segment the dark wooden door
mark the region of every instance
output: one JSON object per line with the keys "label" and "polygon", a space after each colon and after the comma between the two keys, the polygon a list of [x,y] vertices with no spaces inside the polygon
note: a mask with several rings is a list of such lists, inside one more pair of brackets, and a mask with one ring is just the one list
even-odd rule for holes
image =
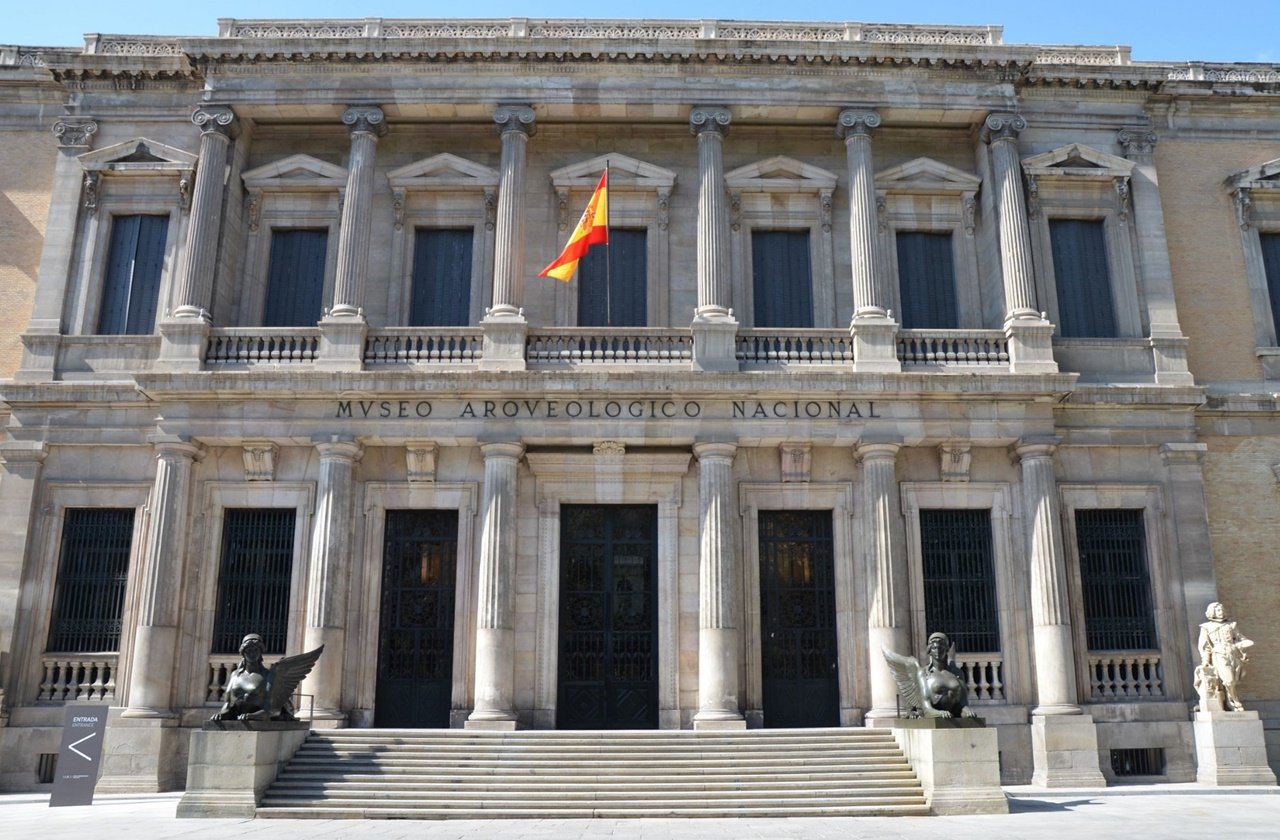
{"label": "dark wooden door", "polygon": [[169,220],[168,215],[121,215],[113,218],[98,326],[98,334],[149,334],[153,332],[160,288]]}
{"label": "dark wooden door", "polygon": [[421,228],[415,234],[411,308],[409,326],[466,326],[470,321],[472,258],[474,232],[471,228],[455,229],[437,229]]}
{"label": "dark wooden door", "polygon": [[580,261],[578,276],[578,325],[585,326],[644,327],[647,323],[647,232],[642,229],[624,229],[610,228],[608,244],[593,246]]}
{"label": "dark wooden door", "polygon": [[314,327],[321,317],[328,232],[323,229],[274,230],[272,237],[263,327]]}
{"label": "dark wooden door", "polygon": [[753,231],[751,235],[754,312],[754,326],[764,328],[810,328],[814,323],[809,230],[797,231]]}
{"label": "dark wooden door", "polygon": [[637,729],[658,727],[657,584],[657,512],[655,506],[602,506],[566,505],[561,507],[561,567],[557,727],[564,729]]}
{"label": "dark wooden door", "polygon": [[449,727],[452,687],[457,541],[457,512],[453,510],[391,510],[386,513],[381,600],[379,649],[375,706],[375,725],[382,727]]}

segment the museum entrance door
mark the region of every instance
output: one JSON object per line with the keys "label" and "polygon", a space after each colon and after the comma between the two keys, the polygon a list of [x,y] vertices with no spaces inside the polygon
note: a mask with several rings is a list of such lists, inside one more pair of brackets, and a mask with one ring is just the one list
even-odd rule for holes
{"label": "museum entrance door", "polygon": [[456,510],[387,510],[385,522],[379,644],[375,706],[375,726],[392,728],[449,727],[452,687],[458,514]]}
{"label": "museum entrance door", "polygon": [[759,511],[761,662],[763,720],[766,727],[806,727],[839,726],[838,655],[834,582],[834,550],[831,511]]}
{"label": "museum entrance door", "polygon": [[635,729],[658,728],[657,543],[657,506],[644,505],[565,505],[561,506],[557,727],[564,729]]}

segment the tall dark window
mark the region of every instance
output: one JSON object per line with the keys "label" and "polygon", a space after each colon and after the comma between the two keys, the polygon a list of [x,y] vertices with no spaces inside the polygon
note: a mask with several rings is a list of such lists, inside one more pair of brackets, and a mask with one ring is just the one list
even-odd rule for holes
{"label": "tall dark window", "polygon": [[279,654],[285,651],[293,560],[296,511],[292,509],[244,509],[230,508],[225,510],[214,635],[212,652],[216,654],[236,653],[243,635],[254,633],[262,635],[265,653]]}
{"label": "tall dark window", "polygon": [[1049,222],[1059,315],[1058,332],[1064,337],[1114,337],[1118,336],[1103,220],[1056,219]]}
{"label": "tall dark window", "polygon": [[953,329],[959,327],[951,233],[899,232],[895,236],[902,307],[902,324],[904,328]]}
{"label": "tall dark window", "polygon": [[1145,528],[1142,509],[1078,509],[1075,515],[1087,643],[1089,651],[1150,650],[1157,648],[1147,558]]}
{"label": "tall dark window", "polygon": [[169,219],[168,215],[124,215],[113,217],[102,298],[97,330],[98,334],[150,334],[154,328]]}
{"label": "tall dark window", "polygon": [[751,235],[754,306],[754,323],[756,327],[793,328],[810,328],[814,324],[809,231],[799,231],[753,231]]}
{"label": "tall dark window", "polygon": [[1273,319],[1273,324],[1277,333],[1276,343],[1280,345],[1280,233],[1259,233],[1259,239],[1261,248],[1264,270]]}
{"label": "tall dark window", "polygon": [[263,326],[272,327],[314,326],[322,316],[322,304],[328,231],[323,229],[273,230]]}
{"label": "tall dark window", "polygon": [[608,244],[593,246],[578,264],[578,323],[582,326],[607,326],[638,327],[647,325],[647,231],[643,229],[626,229],[610,228]]}
{"label": "tall dark window", "polygon": [[994,568],[990,511],[985,509],[931,509],[919,511],[926,622],[926,633],[945,632],[961,653],[991,653],[1001,651]]}
{"label": "tall dark window", "polygon": [[134,520],[134,509],[94,508],[72,508],[65,511],[53,608],[46,651],[61,653],[118,652]]}
{"label": "tall dark window", "polygon": [[415,232],[412,283],[412,296],[409,326],[466,326],[470,321],[472,254],[474,234],[473,229],[435,229],[421,228]]}

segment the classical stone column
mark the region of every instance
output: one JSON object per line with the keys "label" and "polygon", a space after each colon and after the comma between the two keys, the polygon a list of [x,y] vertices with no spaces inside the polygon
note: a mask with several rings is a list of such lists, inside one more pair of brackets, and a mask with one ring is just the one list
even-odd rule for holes
{"label": "classical stone column", "polygon": [[[1155,376],[1157,384],[1192,385],[1195,378],[1189,373],[1186,356],[1188,340],[1180,328],[1174,295],[1170,262],[1154,152],[1157,135],[1148,125],[1122,128],[1116,136],[1126,158],[1135,164],[1129,180],[1130,197],[1121,193],[1116,197],[1123,211],[1126,200],[1131,204],[1144,294],[1150,325],[1150,339],[1155,366]],[[1117,191],[1124,190],[1124,182],[1117,182]]]}
{"label": "classical stone column", "polygon": [[316,511],[313,523],[306,595],[304,649],[308,651],[324,645],[324,653],[304,682],[302,692],[313,696],[312,719],[346,721],[346,714],[342,706],[342,678],[344,669],[348,591],[351,581],[351,564],[356,548],[353,536],[353,500],[356,488],[355,465],[363,452],[359,443],[336,436],[314,443],[320,460],[317,487]]}
{"label": "classical stone column", "polygon": [[698,443],[692,447],[699,464],[700,545],[699,572],[699,709],[694,718],[694,729],[745,729],[745,720],[740,708],[739,665],[740,631],[740,562],[735,546],[733,528],[735,518],[732,504],[733,460],[737,445],[732,443]]}
{"label": "classical stone column", "polygon": [[523,293],[525,200],[525,165],[528,140],[536,133],[535,113],[531,107],[520,105],[505,105],[497,108],[493,115],[501,140],[498,193],[494,232],[495,249],[491,304],[482,322],[484,329],[484,345],[481,368],[524,370],[524,345],[528,326],[521,309]]}
{"label": "classical stone column", "polygon": [[24,347],[23,359],[14,379],[22,381],[53,380],[59,338],[63,331],[63,313],[73,257],[85,173],[76,157],[90,150],[93,136],[98,131],[98,124],[94,119],[65,117],[54,122],[53,133],[60,149],[55,164],[46,225],[31,318],[22,339]]}
{"label": "classical stone column", "polygon": [[178,640],[183,575],[190,549],[189,514],[193,465],[202,452],[198,446],[180,439],[166,439],[155,442],[156,472],[149,502],[150,516],[136,615],[137,626],[132,653],[129,679],[128,706],[122,716],[134,718],[167,718],[173,716],[173,690]]}
{"label": "classical stone column", "polygon": [[11,699],[36,665],[44,648],[45,623],[32,620],[31,607],[22,604],[24,564],[31,547],[32,526],[40,486],[43,462],[47,455],[47,445],[44,441],[8,440],[0,443],[0,650],[12,653],[0,660],[0,694],[8,686]]}
{"label": "classical stone column", "polygon": [[1011,367],[1014,372],[1056,372],[1057,366],[1053,359],[1051,343],[1052,327],[1042,316],[1036,302],[1035,278],[1017,137],[1026,126],[1025,118],[1013,113],[991,113],[985,121],[980,137],[990,148],[992,177],[994,182],[1000,253],[1006,306],[1005,330],[1010,342]]}
{"label": "classical stone column", "polygon": [[516,560],[516,499],[518,462],[524,452],[523,443],[497,442],[481,445],[485,466],[478,590],[475,676],[475,707],[465,723],[466,728],[517,729],[517,716],[514,710],[514,584]]}
{"label": "classical stone column", "polygon": [[1067,587],[1067,572],[1054,467],[1057,440],[1024,441],[1014,449],[1021,462],[1024,508],[1027,518],[1027,545],[1030,574],[1030,598],[1037,707],[1032,710],[1033,784],[1043,787],[1060,787],[1076,784],[1105,785],[1098,764],[1096,731],[1091,717],[1083,714],[1078,702],[1075,656]]}
{"label": "classical stone column", "polygon": [[909,626],[908,576],[904,549],[905,537],[896,471],[896,459],[902,444],[895,442],[866,442],[858,445],[857,452],[862,462],[864,546],[868,595],[868,641],[871,666],[871,707],[866,716],[869,726],[896,718],[898,708],[897,687],[883,654],[885,648],[900,654],[913,654]]}
{"label": "classical stone column", "polygon": [[704,370],[737,370],[734,341],[738,327],[730,306],[731,298],[728,207],[724,181],[723,141],[731,120],[730,110],[722,107],[694,107],[689,118],[691,133],[697,137],[699,170],[696,253],[697,305],[692,326],[694,342],[694,366]]}

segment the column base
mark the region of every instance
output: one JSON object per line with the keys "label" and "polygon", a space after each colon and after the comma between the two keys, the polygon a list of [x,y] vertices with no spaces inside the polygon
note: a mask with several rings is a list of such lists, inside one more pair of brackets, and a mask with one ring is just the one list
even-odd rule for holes
{"label": "column base", "polygon": [[1032,786],[1042,788],[1099,788],[1107,786],[1100,769],[1096,726],[1091,715],[1069,714],[1051,715],[1033,714],[1031,725],[1033,764]]}
{"label": "column base", "polygon": [[513,717],[509,718],[477,718],[473,716],[468,718],[463,725],[463,729],[483,731],[516,731],[522,728],[518,720]]}
{"label": "column base", "polygon": [[1189,372],[1187,358],[1188,339],[1179,333],[1167,334],[1158,334],[1153,331],[1149,341],[1153,356],[1155,373],[1155,382],[1159,385],[1182,386],[1193,386],[1195,382],[1194,376]]}
{"label": "column base", "polygon": [[735,372],[739,370],[739,364],[736,357],[736,338],[739,324],[730,313],[723,315],[700,315],[695,317],[690,327],[693,339],[693,369],[704,371],[724,371]]}
{"label": "column base", "polygon": [[740,714],[721,711],[705,712],[696,713],[693,719],[693,730],[723,731],[745,730],[747,727],[745,718]]}
{"label": "column base", "polygon": [[1212,786],[1253,785],[1275,786],[1278,778],[1268,765],[1263,727],[1257,711],[1240,711],[1222,712],[1196,712],[1193,722],[1197,768],[1196,780],[1199,784]]}
{"label": "column base", "polygon": [[203,360],[211,326],[205,313],[198,316],[183,318],[171,318],[161,322],[158,328],[161,338],[161,342],[156,370],[178,372],[198,371],[203,369]]}
{"label": "column base", "polygon": [[1010,317],[1004,323],[1004,332],[1008,342],[1010,361],[1010,369],[1012,373],[1058,373],[1058,367],[1053,355],[1052,336],[1055,328],[1050,322],[1039,317]]}
{"label": "column base", "polygon": [[363,369],[363,354],[366,341],[368,326],[363,314],[359,312],[355,314],[329,314],[320,321],[320,344],[315,369],[326,371],[359,371]]}
{"label": "column base", "polygon": [[937,815],[1009,813],[1008,803],[1001,787],[997,731],[977,718],[956,719],[913,719],[897,721],[893,728],[894,737],[920,780],[932,812]]}
{"label": "column base", "polygon": [[502,311],[497,312],[491,311],[481,320],[483,335],[482,355],[479,366],[481,370],[520,371],[527,368],[525,352],[528,329],[528,323],[520,310],[513,313]]}
{"label": "column base", "polygon": [[898,356],[896,340],[899,326],[890,316],[862,315],[853,317],[850,327],[850,332],[854,346],[854,359],[853,368],[855,372],[895,373],[903,370]]}
{"label": "column base", "polygon": [[110,719],[104,738],[101,776],[96,789],[97,793],[156,793],[183,789],[187,759],[186,730],[181,729],[175,716],[141,718],[129,716],[128,712],[145,710],[128,710],[119,719]]}

